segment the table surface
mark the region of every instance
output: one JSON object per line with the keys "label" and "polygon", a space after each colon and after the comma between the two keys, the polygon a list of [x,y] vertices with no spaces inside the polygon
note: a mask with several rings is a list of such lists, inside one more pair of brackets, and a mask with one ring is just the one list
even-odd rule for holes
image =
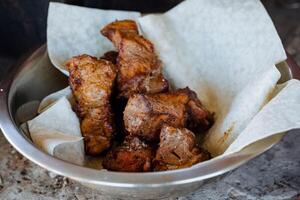
{"label": "table surface", "polygon": [[[176,198],[181,200],[214,199],[300,199],[300,130],[296,130],[288,133],[281,142],[265,153],[249,162],[238,169],[231,172],[215,183],[208,184],[201,188],[196,192],[187,196]],[[60,199],[76,199],[80,200],[89,199],[111,199],[113,198],[105,197],[96,191],[85,187],[64,177],[51,173],[28,160],[14,150],[4,137],[0,133],[0,199],[28,199],[32,200],[43,199],[49,200]],[[282,39],[284,45],[289,52],[299,65],[300,61],[300,9],[290,10],[278,7],[271,2],[266,4],[268,10]],[[3,77],[8,66],[15,62],[15,59],[6,56],[0,55],[0,78]]]}

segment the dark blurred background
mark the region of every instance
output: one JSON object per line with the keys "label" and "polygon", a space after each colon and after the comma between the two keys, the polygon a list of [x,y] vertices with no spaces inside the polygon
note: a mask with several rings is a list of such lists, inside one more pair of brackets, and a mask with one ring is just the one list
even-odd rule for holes
{"label": "dark blurred background", "polygon": [[[32,48],[32,47],[40,45],[46,41],[46,27],[47,13],[49,2],[48,0],[0,0],[0,23],[2,28],[0,30],[0,49],[1,53],[6,53],[13,56],[18,56]],[[105,9],[130,10],[139,11],[144,13],[155,12],[163,12],[171,8],[183,0],[153,0],[149,1],[139,0],[103,0],[97,1],[93,0],[61,0],[55,2],[60,2],[89,7],[93,7]]]}
{"label": "dark blurred background", "polygon": [[[0,78],[3,77],[4,73],[13,62],[19,57],[46,42],[46,23],[49,0],[0,0],[0,22],[1,26],[0,33]],[[263,0],[264,5],[272,18],[285,46],[295,38],[295,34],[300,34],[299,26],[300,16],[300,0]],[[139,11],[143,13],[163,12],[168,10],[182,1],[183,0],[97,0],[59,0],[59,2],[89,7],[93,7],[105,9],[114,9]],[[293,49],[286,48],[293,57],[293,55],[297,56]]]}

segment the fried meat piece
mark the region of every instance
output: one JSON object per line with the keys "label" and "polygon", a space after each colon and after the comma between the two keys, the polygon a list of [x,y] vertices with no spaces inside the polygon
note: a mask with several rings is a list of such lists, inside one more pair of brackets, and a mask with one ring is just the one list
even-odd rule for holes
{"label": "fried meat piece", "polygon": [[151,170],[151,163],[155,153],[152,147],[148,145],[136,137],[127,136],[124,141],[121,145],[114,148],[108,152],[102,164],[104,168],[110,170],[114,171],[137,172],[146,172]]}
{"label": "fried meat piece", "polygon": [[195,164],[209,159],[210,155],[208,152],[197,147],[195,136],[192,132],[185,128],[176,128],[169,126],[163,126],[160,135],[160,141],[153,164],[155,172],[156,171],[171,170],[189,167]]}
{"label": "fried meat piece", "polygon": [[139,93],[152,94],[167,91],[169,87],[167,80],[163,77],[162,72],[161,62],[155,53],[153,45],[150,41],[139,35],[137,26],[135,22],[131,20],[114,21],[106,26],[100,32],[112,42],[118,51],[117,65],[119,70],[117,79],[119,94],[120,97],[129,98],[133,94]]}
{"label": "fried meat piece", "polygon": [[182,127],[186,124],[187,114],[185,105],[188,101],[188,96],[184,94],[162,93],[153,95],[135,94],[129,99],[124,112],[124,121],[125,129],[132,135],[140,137],[149,141],[157,141],[159,138],[160,129],[165,123],[175,127]]}
{"label": "fried meat piece", "polygon": [[74,109],[81,121],[81,131],[85,141],[85,149],[87,154],[94,155],[98,154],[110,147],[111,138],[114,131],[113,122],[113,117],[110,104],[110,98],[116,75],[116,71],[115,67],[111,62],[86,55],[82,55],[74,57],[67,62],[66,66],[70,73],[69,82],[76,104]]}
{"label": "fried meat piece", "polygon": [[132,135],[140,137],[149,141],[157,141],[159,138],[159,134],[162,127],[165,124],[178,128],[191,126],[191,128],[196,128],[203,131],[212,125],[212,114],[202,106],[202,105],[196,94],[188,88],[184,89],[181,89],[175,92],[163,93],[149,95],[141,94],[135,94],[129,99],[124,112],[124,122],[126,130]]}

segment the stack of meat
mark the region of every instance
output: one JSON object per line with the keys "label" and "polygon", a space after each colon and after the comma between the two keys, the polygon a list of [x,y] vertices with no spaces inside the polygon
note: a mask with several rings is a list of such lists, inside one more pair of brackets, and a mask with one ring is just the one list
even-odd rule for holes
{"label": "stack of meat", "polygon": [[[100,59],[86,55],[76,56],[69,60],[66,65],[70,73],[69,81],[76,103],[74,109],[81,121],[81,130],[85,140],[85,150],[88,155],[97,155],[101,153],[107,153],[102,166],[109,170],[117,171],[138,172],[169,170],[187,167],[210,158],[209,153],[198,147],[194,133],[202,134],[210,128],[213,123],[213,114],[204,108],[194,91],[187,88],[170,91],[168,82],[162,74],[162,65],[156,54],[152,43],[139,34],[136,23],[131,20],[110,22],[100,32],[113,43],[118,52],[108,52]],[[119,145],[111,145],[115,141],[119,141]]]}

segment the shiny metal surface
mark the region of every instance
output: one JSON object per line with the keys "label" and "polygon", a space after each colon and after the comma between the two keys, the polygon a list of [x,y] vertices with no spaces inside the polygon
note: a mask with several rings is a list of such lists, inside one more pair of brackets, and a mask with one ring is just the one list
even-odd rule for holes
{"label": "shiny metal surface", "polygon": [[[162,172],[134,173],[115,172],[101,171],[68,163],[48,155],[35,147],[30,140],[19,128],[19,123],[16,119],[16,109],[28,101],[40,100],[48,94],[63,88],[67,85],[67,78],[52,66],[47,55],[46,46],[43,46],[37,50],[26,60],[12,71],[0,85],[0,128],[7,139],[19,152],[32,161],[45,168],[56,173],[80,182],[83,184],[96,189],[107,195],[126,198],[147,199],[164,198],[172,196],[180,196],[194,191],[209,181],[215,181],[218,176],[236,168],[270,148],[280,140],[283,134],[280,135],[270,142],[267,147],[256,145],[254,150],[251,145],[239,153],[219,159],[213,159],[186,169]],[[282,64],[279,68],[283,76],[281,80],[285,81],[291,78],[290,70],[286,64]],[[249,150],[254,151],[256,153],[249,153]]]}

